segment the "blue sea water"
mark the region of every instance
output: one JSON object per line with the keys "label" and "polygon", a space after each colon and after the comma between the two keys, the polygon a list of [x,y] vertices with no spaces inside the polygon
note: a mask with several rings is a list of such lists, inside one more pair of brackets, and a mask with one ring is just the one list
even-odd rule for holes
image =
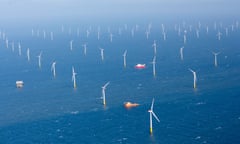
{"label": "blue sea water", "polygon": [[[54,28],[33,28],[34,32],[32,36],[30,27],[17,31],[3,30],[10,44],[7,49],[3,36],[0,40],[1,79],[0,110],[0,143],[164,143],[190,143],[240,143],[239,137],[240,125],[240,81],[240,54],[239,43],[240,29],[235,24],[233,31],[228,23],[214,30],[213,23],[209,23],[209,34],[205,31],[206,25],[199,27],[194,22],[191,28],[180,23],[181,32],[179,36],[174,24],[166,25],[167,40],[163,40],[161,28],[161,24],[153,24],[148,40],[145,33],[149,25],[139,25],[139,29],[133,25],[123,26],[101,26],[99,41],[97,37],[97,26],[85,26],[73,27],[65,26],[62,32],[61,25]],[[149,111],[153,97],[155,98],[154,111],[161,121],[160,124],[153,118],[153,134],[149,133]],[[151,62],[154,56],[152,44],[155,39],[157,43],[156,66],[157,77],[153,77]],[[106,90],[106,107],[102,103],[101,88],[107,81],[111,81]],[[122,104],[127,101],[136,102],[140,106],[130,109],[125,109]],[[72,76],[72,66],[76,70],[77,88],[73,89]],[[197,88],[193,89],[193,76],[189,69],[190,68],[197,72]],[[214,67],[214,58],[211,51],[221,52],[218,56],[218,67]],[[56,61],[56,78],[53,77],[51,70],[52,61]],[[133,67],[138,63],[146,63],[146,69],[138,70]],[[24,80],[24,88],[18,89],[15,85],[16,80]],[[127,67],[123,68],[123,53],[127,49]],[[184,45],[184,60],[180,61],[179,49]],[[37,56],[42,51],[42,67],[39,69]],[[101,61],[99,48],[104,48],[104,61]],[[187,43],[183,45],[183,35],[186,28],[187,32]],[[18,56],[18,41],[22,45],[22,55]],[[26,51],[29,47],[31,56],[29,63],[27,60]],[[87,55],[83,55],[83,46],[87,42]],[[219,41],[216,35],[218,31],[222,31],[222,37]],[[50,39],[50,31],[54,31],[54,40]],[[109,32],[113,33],[113,41],[110,43]],[[196,29],[200,30],[200,37],[196,37]],[[73,39],[73,51],[70,50],[70,43]],[[226,37],[225,30],[226,26],[230,33]],[[46,33],[46,38],[42,37],[44,29]],[[90,31],[89,37],[86,36],[86,30]],[[11,44],[14,40],[14,52]],[[134,36],[130,33],[134,29]],[[79,36],[76,32],[79,27]],[[121,28],[121,34],[118,33]]]}

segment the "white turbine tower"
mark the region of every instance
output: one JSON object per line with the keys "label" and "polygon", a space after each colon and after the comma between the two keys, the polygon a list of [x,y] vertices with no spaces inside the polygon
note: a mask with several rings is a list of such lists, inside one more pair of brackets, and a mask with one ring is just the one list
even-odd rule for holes
{"label": "white turbine tower", "polygon": [[113,34],[111,32],[110,34],[110,42],[112,42],[113,38]]}
{"label": "white turbine tower", "polygon": [[88,29],[86,32],[87,39],[89,37],[90,33],[90,31]]}
{"label": "white turbine tower", "polygon": [[152,45],[152,46],[154,49],[154,55],[158,54],[157,53],[157,46],[156,41],[155,39]]}
{"label": "white turbine tower", "polygon": [[5,43],[6,41],[6,48],[10,47],[9,46],[9,42],[7,38],[6,37]]}
{"label": "white turbine tower", "polygon": [[12,47],[12,51],[14,52],[15,47],[14,46],[14,42],[11,43]]}
{"label": "white turbine tower", "polygon": [[87,53],[87,44],[86,43],[81,46],[83,46],[83,50],[85,57]]}
{"label": "white turbine tower", "polygon": [[123,56],[123,63],[125,69],[126,67],[126,60],[127,50],[125,50]]}
{"label": "white turbine tower", "polygon": [[56,61],[54,61],[51,66],[51,70],[53,73],[54,79],[56,76]]}
{"label": "white turbine tower", "polygon": [[37,55],[38,59],[38,65],[40,69],[41,67],[41,62],[42,50],[38,56]]}
{"label": "white turbine tower", "polygon": [[102,95],[103,101],[103,105],[106,105],[106,101],[105,92],[106,87],[111,83],[109,82],[108,82],[103,86],[102,87]]}
{"label": "white turbine tower", "polygon": [[51,39],[52,41],[53,39],[53,32],[50,33]]}
{"label": "white turbine tower", "polygon": [[70,49],[72,52],[73,48],[73,40],[71,40],[70,43]]}
{"label": "white turbine tower", "polygon": [[74,88],[77,88],[76,81],[76,77],[77,73],[75,71],[73,66],[72,69],[72,79]]}
{"label": "white turbine tower", "polygon": [[182,61],[183,59],[183,51],[184,47],[181,47],[180,50],[180,57]]}
{"label": "white turbine tower", "polygon": [[18,46],[18,51],[19,49],[18,53],[19,51],[19,56],[21,56],[21,45],[19,41]]}
{"label": "white turbine tower", "polygon": [[189,72],[190,70],[193,74],[194,79],[193,80],[193,87],[196,88],[196,84],[197,80],[196,72],[189,68]]}
{"label": "white turbine tower", "polygon": [[186,45],[187,38],[185,33],[183,36],[184,45],[185,43]]}
{"label": "white turbine tower", "polygon": [[153,76],[156,77],[156,57],[155,55],[152,62],[151,62],[153,66]]}
{"label": "white turbine tower", "polygon": [[103,62],[104,58],[104,49],[100,48],[99,47],[100,51],[101,59]]}
{"label": "white turbine tower", "polygon": [[147,29],[145,33],[146,35],[147,40],[148,39],[150,34],[150,31],[148,30]]}
{"label": "white turbine tower", "polygon": [[199,30],[197,28],[196,33],[197,38],[199,38]]}
{"label": "white turbine tower", "polygon": [[153,127],[152,124],[152,116],[154,116],[157,121],[160,122],[160,121],[156,114],[154,113],[153,109],[154,101],[154,97],[152,100],[151,109],[149,110],[148,111],[150,115],[150,134],[152,134]]}
{"label": "white turbine tower", "polygon": [[97,36],[98,41],[100,38],[100,27],[98,27]]}
{"label": "white turbine tower", "polygon": [[27,60],[30,61],[30,51],[28,47],[27,52]]}
{"label": "white turbine tower", "polygon": [[221,40],[221,35],[223,34],[219,31],[217,34],[218,40]]}
{"label": "white turbine tower", "polygon": [[216,68],[218,65],[217,59],[217,55],[221,54],[220,53],[220,52],[217,53],[213,52],[212,53],[214,56],[214,64]]}

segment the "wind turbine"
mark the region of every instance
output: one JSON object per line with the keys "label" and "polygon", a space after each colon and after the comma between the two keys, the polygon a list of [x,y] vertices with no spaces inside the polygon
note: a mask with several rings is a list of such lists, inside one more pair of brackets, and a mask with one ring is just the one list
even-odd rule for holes
{"label": "wind turbine", "polygon": [[152,45],[152,46],[154,49],[154,55],[156,55],[157,51],[157,46],[156,41],[155,39]]}
{"label": "wind turbine", "polygon": [[98,27],[97,36],[98,41],[100,38],[100,27]]}
{"label": "wind turbine", "polygon": [[151,109],[149,110],[148,111],[150,115],[150,134],[152,134],[153,127],[152,126],[152,116],[154,116],[157,121],[160,122],[159,118],[157,117],[153,110],[154,101],[154,97],[152,100]]}
{"label": "wind turbine", "polygon": [[106,105],[105,90],[106,88],[110,83],[111,82],[107,82],[102,88],[102,95],[103,101],[103,105]]}
{"label": "wind turbine", "polygon": [[161,33],[163,34],[163,39],[165,42],[166,38],[166,32]]}
{"label": "wind turbine", "polygon": [[196,29],[196,35],[198,39],[199,37],[199,31],[200,30]]}
{"label": "wind turbine", "polygon": [[86,43],[82,45],[84,50],[84,54],[86,57],[87,51],[87,44]]}
{"label": "wind turbine", "polygon": [[44,40],[46,38],[46,34],[45,30],[43,30],[43,34]]}
{"label": "wind turbine", "polygon": [[221,40],[221,35],[223,34],[219,31],[217,34],[218,40]]}
{"label": "wind turbine", "polygon": [[151,62],[153,65],[153,75],[155,78],[156,74],[156,57],[155,55],[152,62]]}
{"label": "wind turbine", "polygon": [[196,88],[196,84],[197,80],[196,72],[189,68],[189,72],[190,70],[193,74],[194,79],[193,82],[193,87]]}
{"label": "wind turbine", "polygon": [[14,42],[11,43],[12,47],[12,48],[13,53],[15,48],[14,47]]}
{"label": "wind turbine", "polygon": [[183,59],[183,51],[184,47],[181,47],[180,50],[180,57],[182,61]]}
{"label": "wind turbine", "polygon": [[103,62],[104,58],[104,49],[100,48],[98,49],[100,49],[101,59]]}
{"label": "wind turbine", "polygon": [[75,71],[73,66],[72,68],[72,79],[74,87],[75,88],[77,88],[76,81],[76,77],[77,73]]}
{"label": "wind turbine", "polygon": [[147,40],[149,37],[150,31],[148,30],[147,29],[145,33],[146,35]]}
{"label": "wind turbine", "polygon": [[187,38],[186,39],[186,35],[185,33],[183,37],[184,43],[185,44],[186,44]]}
{"label": "wind turbine", "polygon": [[88,29],[86,32],[87,39],[89,37],[90,31]]}
{"label": "wind turbine", "polygon": [[131,32],[132,37],[134,37],[134,27],[133,29],[132,27]]}
{"label": "wind turbine", "polygon": [[72,52],[73,46],[73,40],[71,40],[70,43],[70,49]]}
{"label": "wind turbine", "polygon": [[5,43],[6,41],[6,48],[10,47],[9,46],[9,42],[7,38],[6,37]]}
{"label": "wind turbine", "polygon": [[123,60],[124,68],[126,68],[126,60],[127,50],[125,50],[123,56]]}
{"label": "wind turbine", "polygon": [[30,51],[28,47],[27,52],[27,60],[30,61]]}
{"label": "wind turbine", "polygon": [[19,56],[21,56],[21,46],[20,41],[18,44]]}
{"label": "wind turbine", "polygon": [[165,33],[165,29],[164,24],[161,24],[162,32],[163,33]]}
{"label": "wind turbine", "polygon": [[52,63],[51,70],[53,73],[54,79],[56,76],[56,61],[55,61]]}
{"label": "wind turbine", "polygon": [[34,36],[34,30],[32,28],[31,34],[32,32],[32,36]]}
{"label": "wind turbine", "polygon": [[225,31],[227,37],[228,35],[228,28],[225,28]]}
{"label": "wind turbine", "polygon": [[110,42],[112,42],[113,36],[112,32],[111,34],[110,32]]}
{"label": "wind turbine", "polygon": [[42,50],[38,56],[37,55],[38,59],[38,63],[40,69],[41,67],[41,60]]}
{"label": "wind turbine", "polygon": [[53,32],[50,33],[51,39],[52,41],[53,39]]}
{"label": "wind turbine", "polygon": [[221,54],[220,53],[220,52],[217,53],[213,52],[212,53],[214,56],[214,64],[216,68],[218,64],[217,61],[217,55]]}

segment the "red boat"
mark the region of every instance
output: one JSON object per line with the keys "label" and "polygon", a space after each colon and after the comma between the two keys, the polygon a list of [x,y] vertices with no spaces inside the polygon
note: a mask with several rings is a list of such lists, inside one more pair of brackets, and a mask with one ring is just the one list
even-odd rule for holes
{"label": "red boat", "polygon": [[135,67],[137,69],[143,69],[147,66],[144,64],[136,64]]}

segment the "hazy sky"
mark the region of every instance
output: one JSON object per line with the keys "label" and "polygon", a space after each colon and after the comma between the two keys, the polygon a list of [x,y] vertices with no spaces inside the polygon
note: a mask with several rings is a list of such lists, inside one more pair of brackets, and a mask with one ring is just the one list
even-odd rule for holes
{"label": "hazy sky", "polygon": [[0,0],[0,18],[5,21],[26,20],[38,20],[61,19],[61,20],[68,19],[101,19],[105,20],[109,19],[140,18],[151,18],[153,19],[162,18],[189,17],[187,16],[196,17],[211,16],[219,18],[227,16],[233,16],[237,17],[240,16],[240,0]]}

